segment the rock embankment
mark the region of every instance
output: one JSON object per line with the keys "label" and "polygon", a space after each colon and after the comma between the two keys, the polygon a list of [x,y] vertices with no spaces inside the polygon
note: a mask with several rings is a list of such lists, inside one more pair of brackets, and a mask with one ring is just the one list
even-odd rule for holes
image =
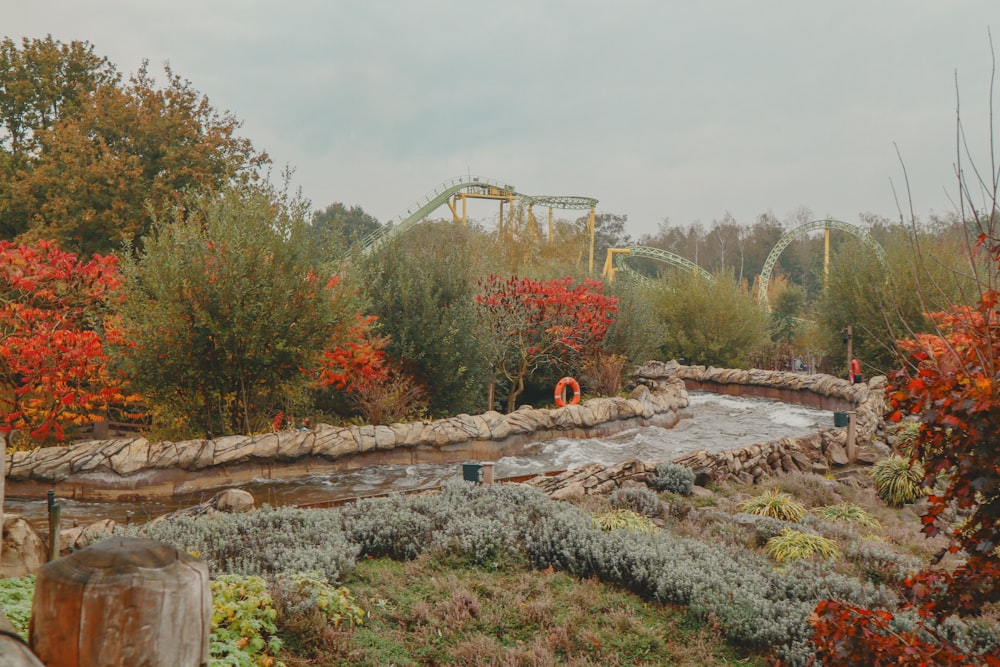
{"label": "rock embankment", "polygon": [[256,479],[288,478],[380,464],[449,463],[473,459],[490,460],[519,453],[527,443],[560,437],[599,437],[637,426],[654,425],[668,428],[675,425],[689,404],[683,381],[666,379],[653,390],[639,385],[629,397],[592,398],[576,405],[552,409],[537,409],[525,406],[508,415],[495,412],[381,426],[372,425],[339,427],[321,424],[308,431],[288,430],[265,434],[179,442],[151,442],[143,438],[91,441],[6,454],[7,494],[12,495],[44,495],[46,489],[55,488],[61,497],[80,498],[158,497],[244,483]]}
{"label": "rock embankment", "polygon": [[[709,388],[733,395],[779,397],[784,401],[847,411],[853,421],[854,446],[861,450],[860,462],[871,462],[867,451],[883,422],[886,405],[884,392],[886,379],[880,376],[854,386],[846,380],[823,374],[808,375],[776,371],[733,369],[680,365],[675,362],[650,362],[637,368],[634,374],[636,381],[654,388],[663,383],[682,379],[688,388]],[[852,462],[849,451],[848,428],[835,427],[800,437],[790,437],[723,452],[697,451],[678,458],[673,461],[692,468],[701,484],[708,480],[754,482],[764,477],[796,471],[824,474],[832,468],[845,466]]]}
{"label": "rock embankment", "polygon": [[[848,427],[834,427],[799,437],[789,437],[722,452],[696,451],[672,460],[695,471],[697,483],[733,481],[754,484],[763,478],[793,472],[807,472],[823,474],[852,463],[873,463],[874,457],[871,446],[882,424],[886,405],[884,394],[885,377],[877,377],[865,384],[851,385],[848,381],[827,375],[807,375],[774,371],[734,369],[681,365],[675,362],[650,362],[636,368],[634,380],[655,390],[681,378],[688,389],[703,389],[731,395],[776,398],[785,402],[846,411],[854,422],[854,448],[848,447]],[[538,477],[528,482],[556,498],[606,493],[622,486],[643,483],[659,462],[627,461],[611,467],[592,465],[574,469],[555,477]],[[855,454],[854,462],[849,455],[849,450]]]}

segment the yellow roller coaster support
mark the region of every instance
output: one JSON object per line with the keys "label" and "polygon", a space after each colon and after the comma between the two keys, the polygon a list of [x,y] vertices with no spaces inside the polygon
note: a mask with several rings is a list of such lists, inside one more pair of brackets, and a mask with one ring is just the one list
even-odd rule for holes
{"label": "yellow roller coaster support", "polygon": [[631,250],[627,248],[623,249],[615,248],[608,248],[607,255],[602,274],[604,276],[606,276],[608,283],[614,283],[614,277],[617,271],[614,266],[614,256],[618,254],[631,254]]}

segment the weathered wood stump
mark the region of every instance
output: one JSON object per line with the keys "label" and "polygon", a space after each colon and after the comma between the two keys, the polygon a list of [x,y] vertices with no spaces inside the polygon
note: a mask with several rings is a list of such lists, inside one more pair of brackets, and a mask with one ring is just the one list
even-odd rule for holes
{"label": "weathered wood stump", "polygon": [[212,607],[207,564],[162,542],[125,538],[111,538],[42,566],[37,576],[30,631],[30,644],[35,653],[47,667],[200,667],[207,664]]}
{"label": "weathered wood stump", "polygon": [[13,627],[5,616],[0,611],[0,665],[7,667],[44,667],[40,661],[34,655],[20,637],[16,633]]}

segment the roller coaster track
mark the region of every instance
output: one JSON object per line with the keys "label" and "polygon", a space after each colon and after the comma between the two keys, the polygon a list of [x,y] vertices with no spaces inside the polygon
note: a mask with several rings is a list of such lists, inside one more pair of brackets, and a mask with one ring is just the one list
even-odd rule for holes
{"label": "roller coaster track", "polygon": [[806,223],[785,233],[779,240],[772,249],[764,263],[758,283],[757,299],[759,303],[767,305],[768,301],[767,295],[770,278],[778,258],[783,250],[794,240],[811,232],[822,229],[834,229],[854,235],[875,253],[883,269],[887,268],[886,253],[880,244],[866,232],[857,226],[844,222],[832,219],[824,219]]}
{"label": "roller coaster track", "polygon": [[369,254],[381,245],[423,220],[435,210],[447,203],[452,196],[464,190],[473,192],[488,193],[499,198],[518,198],[530,206],[539,205],[562,209],[593,209],[599,200],[588,197],[549,195],[539,195],[531,196],[516,192],[514,186],[484,177],[470,175],[451,179],[440,184],[412,205],[408,209],[362,240],[360,244],[363,256]]}
{"label": "roller coaster track", "polygon": [[422,220],[435,210],[446,203],[452,195],[464,189],[491,188],[516,196],[514,186],[490,179],[477,176],[466,176],[453,178],[440,184],[417,202],[361,241],[361,254],[366,255],[396,236],[403,233]]}
{"label": "roller coaster track", "polygon": [[629,277],[642,279],[644,277],[629,266],[626,262],[627,258],[642,258],[651,259],[700,274],[704,278],[709,281],[713,279],[710,273],[693,262],[677,254],[658,248],[642,246],[633,246],[623,249],[609,249],[608,261],[605,266],[604,273],[608,274],[611,268],[611,260],[614,256],[614,271],[620,271]]}

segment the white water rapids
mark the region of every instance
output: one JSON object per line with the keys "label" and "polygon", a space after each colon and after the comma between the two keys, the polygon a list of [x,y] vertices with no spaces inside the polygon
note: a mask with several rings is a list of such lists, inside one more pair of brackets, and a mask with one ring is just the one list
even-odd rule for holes
{"label": "white water rapids", "polygon": [[[590,463],[610,465],[626,460],[665,461],[696,450],[723,451],[792,436],[799,436],[834,426],[832,412],[765,399],[734,397],[706,392],[690,392],[689,415],[672,428],[646,427],[630,429],[610,437],[587,439],[561,438],[529,445],[521,456],[502,458],[495,463],[495,477],[501,478],[571,469]],[[462,464],[442,465],[382,465],[285,481],[260,480],[245,487],[253,493],[259,504],[281,505],[333,501],[374,494],[431,487],[462,477]],[[111,518],[121,522],[142,522],[164,513],[208,499],[215,491],[206,491],[199,496],[151,501],[121,502],[88,502],[60,499],[62,526],[84,525],[100,519]],[[47,499],[7,498],[4,512],[21,514],[40,527],[47,519]]]}

